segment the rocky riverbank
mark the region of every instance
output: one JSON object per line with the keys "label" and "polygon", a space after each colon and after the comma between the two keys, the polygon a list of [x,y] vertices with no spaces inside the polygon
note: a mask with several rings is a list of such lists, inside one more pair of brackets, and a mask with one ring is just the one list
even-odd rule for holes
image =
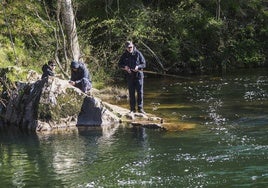
{"label": "rocky riverbank", "polygon": [[[70,85],[67,80],[63,80],[56,77],[49,77],[41,80],[36,73],[35,75],[36,82],[32,76],[27,75],[26,78],[31,78],[23,82],[19,81],[1,80],[6,86],[2,88],[1,107],[0,112],[2,121],[5,126],[13,126],[23,130],[28,130],[38,132],[49,132],[57,130],[66,130],[75,129],[79,126],[108,126],[116,124],[122,124],[126,123],[135,126],[143,126],[149,128],[157,128],[164,129],[163,124],[163,120],[150,114],[133,113],[129,113],[129,110],[115,105],[110,104],[97,97],[99,91],[93,88],[90,95],[87,95],[83,93],[78,89]],[[0,72],[6,74],[1,76],[1,78],[8,78],[5,76],[11,72],[1,70]],[[28,73],[33,74],[32,71]]]}

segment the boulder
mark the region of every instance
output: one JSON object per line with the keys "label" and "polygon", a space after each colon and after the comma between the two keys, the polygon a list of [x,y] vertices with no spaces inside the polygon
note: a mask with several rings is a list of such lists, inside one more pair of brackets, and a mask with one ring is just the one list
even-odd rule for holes
{"label": "boulder", "polygon": [[85,95],[78,89],[73,87],[65,80],[61,80],[57,78],[53,77],[49,77],[37,81],[33,83],[17,83],[17,89],[13,90],[10,96],[9,102],[6,107],[6,110],[4,118],[4,122],[7,124],[14,125],[22,129],[25,129],[37,131],[49,131],[53,129],[71,127],[75,127],[76,123],[77,114],[79,114]]}
{"label": "boulder", "polygon": [[114,124],[120,122],[120,118],[115,114],[107,108],[106,108],[104,104],[101,100],[96,97],[94,97],[88,96],[90,97],[85,97],[82,105],[81,110],[78,117],[77,124],[79,126],[102,126]]}
{"label": "boulder", "polygon": [[38,132],[61,130],[77,130],[77,126],[104,126],[113,125],[121,123],[132,123],[136,126],[152,127],[154,128],[158,127],[162,128],[162,119],[153,116],[149,114],[146,115],[138,113],[129,113],[129,110],[103,101],[97,97],[93,96],[96,90],[93,88],[90,95],[81,92],[81,90],[70,85],[67,80],[63,80],[56,77],[49,77],[36,80],[38,81],[24,82],[18,81],[12,83],[12,89],[2,91],[2,97],[4,93],[8,93],[8,97],[5,98],[5,104],[2,104],[0,110],[1,118],[5,125],[9,125],[18,127],[24,130],[30,130]]}

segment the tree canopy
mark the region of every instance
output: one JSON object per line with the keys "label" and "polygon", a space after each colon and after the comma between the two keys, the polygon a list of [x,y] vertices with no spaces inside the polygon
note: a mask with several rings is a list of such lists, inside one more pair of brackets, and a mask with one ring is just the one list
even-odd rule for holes
{"label": "tree canopy", "polygon": [[[93,80],[100,80],[113,81],[118,73],[117,62],[124,49],[124,41],[132,40],[146,58],[149,70],[177,74],[209,74],[243,67],[258,67],[267,65],[267,42],[268,28],[267,19],[268,13],[267,2],[263,0],[241,0],[237,1],[229,0],[149,0],[135,0],[131,1],[109,0],[104,1],[94,0],[73,0],[72,4],[75,17],[82,58],[88,66],[93,75]],[[61,19],[58,14],[58,1],[46,0],[36,1],[16,0],[2,1],[0,20],[0,40],[1,44],[0,57],[0,65],[16,64],[20,66],[32,67],[38,69],[46,60],[57,57],[65,72],[72,57],[65,50],[65,35]]]}

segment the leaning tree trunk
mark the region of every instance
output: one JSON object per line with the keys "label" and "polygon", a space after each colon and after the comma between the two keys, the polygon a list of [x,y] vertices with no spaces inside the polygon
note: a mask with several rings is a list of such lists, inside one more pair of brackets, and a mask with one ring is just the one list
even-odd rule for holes
{"label": "leaning tree trunk", "polygon": [[59,0],[59,4],[61,12],[63,24],[65,29],[68,40],[71,53],[73,59],[77,61],[78,59],[79,61],[80,54],[80,50],[77,33],[76,27],[75,18],[73,11],[72,4],[72,0]]}

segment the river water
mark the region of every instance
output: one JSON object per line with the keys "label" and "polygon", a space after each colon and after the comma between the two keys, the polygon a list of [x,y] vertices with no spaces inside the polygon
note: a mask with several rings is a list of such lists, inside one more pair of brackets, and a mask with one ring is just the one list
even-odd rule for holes
{"label": "river water", "polygon": [[[49,135],[38,135],[27,133],[17,133],[1,130],[0,137],[0,187],[130,187],[173,187],[185,188],[220,187],[263,188],[268,187],[268,75],[266,70],[255,70],[217,77],[200,77],[185,81],[172,78],[145,78],[145,110],[163,117],[169,131],[144,129],[127,125],[115,125],[106,129],[94,128],[80,128],[78,132],[74,131],[69,133]],[[117,104],[126,104],[126,101],[122,101]]]}

